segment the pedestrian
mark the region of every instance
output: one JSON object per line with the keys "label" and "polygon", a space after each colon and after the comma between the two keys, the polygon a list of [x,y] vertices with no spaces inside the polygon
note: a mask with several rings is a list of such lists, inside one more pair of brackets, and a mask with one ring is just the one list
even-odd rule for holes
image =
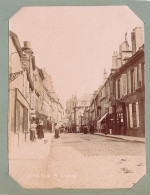
{"label": "pedestrian", "polygon": [[104,123],[102,123],[101,126],[101,133],[104,133]]}
{"label": "pedestrian", "polygon": [[106,136],[108,133],[108,126],[106,122],[105,122],[104,127],[104,131]]}
{"label": "pedestrian", "polygon": [[40,131],[39,133],[40,129],[39,131],[40,128],[39,124],[40,126],[40,122],[38,121],[36,129],[37,134],[37,138],[40,139]]}
{"label": "pedestrian", "polygon": [[84,127],[84,134],[87,134],[88,133],[88,129],[86,125]]}
{"label": "pedestrian", "polygon": [[54,137],[57,138],[61,137],[59,135],[59,126],[56,122],[55,125],[55,133]]}
{"label": "pedestrian", "polygon": [[65,133],[68,133],[68,128],[66,124],[65,129]]}
{"label": "pedestrian", "polygon": [[94,125],[95,124],[91,123],[90,128],[90,133],[93,134],[94,134]]}
{"label": "pedestrian", "polygon": [[41,126],[41,137],[44,138],[44,127],[43,122],[42,120],[40,124]]}
{"label": "pedestrian", "polygon": [[37,126],[37,131],[38,139],[40,139],[44,138],[44,130],[43,121],[40,121]]}
{"label": "pedestrian", "polygon": [[36,129],[37,125],[34,118],[32,118],[32,121],[30,127],[30,138],[31,142],[36,141]]}

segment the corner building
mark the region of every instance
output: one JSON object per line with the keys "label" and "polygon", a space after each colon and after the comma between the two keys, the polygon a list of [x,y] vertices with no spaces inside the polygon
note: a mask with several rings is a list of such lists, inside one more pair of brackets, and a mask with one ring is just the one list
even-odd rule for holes
{"label": "corner building", "polygon": [[[139,36],[140,28],[135,28],[132,33],[131,35],[132,45],[132,57],[128,57],[126,56],[124,57],[122,66],[117,69],[112,76],[115,88],[114,93],[115,97],[115,101],[113,101],[113,105],[115,118],[115,127],[114,134],[119,134],[124,135],[144,137],[145,135],[145,63],[144,48],[144,44],[142,45],[141,46],[142,42]],[[136,36],[136,33],[138,33],[138,36]]]}

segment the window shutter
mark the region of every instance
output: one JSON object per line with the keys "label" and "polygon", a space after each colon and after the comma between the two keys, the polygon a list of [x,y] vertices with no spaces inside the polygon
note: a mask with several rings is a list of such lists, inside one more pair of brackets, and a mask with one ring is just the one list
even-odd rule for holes
{"label": "window shutter", "polygon": [[142,75],[141,64],[139,64],[139,87],[142,87]]}
{"label": "window shutter", "polygon": [[137,67],[134,68],[135,76],[135,90],[138,88],[137,83]]}
{"label": "window shutter", "polygon": [[137,101],[136,104],[136,117],[137,123],[137,127],[139,127],[139,106]]}
{"label": "window shutter", "polygon": [[128,75],[124,74],[122,76],[122,94],[123,96],[127,95],[127,76]]}
{"label": "window shutter", "polygon": [[120,83],[120,97],[122,97],[123,93],[122,95],[123,84],[122,80],[122,76],[121,74]]}
{"label": "window shutter", "polygon": [[128,92],[131,93],[131,72],[129,70],[128,75]]}
{"label": "window shutter", "polygon": [[132,104],[129,104],[129,109],[130,121],[130,126],[132,129],[133,125],[133,121],[132,110]]}
{"label": "window shutter", "polygon": [[116,81],[116,99],[118,99],[118,81]]}

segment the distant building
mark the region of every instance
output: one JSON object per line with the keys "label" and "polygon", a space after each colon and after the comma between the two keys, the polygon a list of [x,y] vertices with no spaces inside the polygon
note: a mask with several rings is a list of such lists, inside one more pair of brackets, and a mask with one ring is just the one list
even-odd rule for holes
{"label": "distant building", "polygon": [[83,115],[85,108],[89,106],[90,105],[91,97],[92,99],[92,94],[85,93],[82,97],[77,99],[77,97],[73,95],[71,100],[66,101],[66,118],[65,116],[66,120],[68,117],[68,124],[71,128],[72,125],[75,125],[76,129],[79,128],[77,129],[81,128],[81,126],[85,124],[85,122],[83,116]]}

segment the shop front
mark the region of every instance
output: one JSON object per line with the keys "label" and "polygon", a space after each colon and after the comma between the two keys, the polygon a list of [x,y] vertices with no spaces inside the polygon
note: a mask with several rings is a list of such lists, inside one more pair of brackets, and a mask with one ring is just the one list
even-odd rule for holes
{"label": "shop front", "polygon": [[101,117],[97,122],[97,126],[99,127],[99,132],[104,133],[105,133],[103,127],[102,129],[102,124],[105,124],[106,122],[106,120],[108,113],[106,113],[102,116]]}
{"label": "shop front", "polygon": [[43,125],[45,130],[47,130],[48,120],[48,116],[44,115],[45,114],[40,113],[37,111],[35,112],[36,118],[36,122],[37,124],[40,120],[43,121]]}
{"label": "shop front", "polygon": [[123,102],[118,102],[118,104],[116,108],[116,119],[115,123],[116,121],[115,134],[118,135],[125,135],[126,133],[126,129],[127,127],[126,122],[126,118],[125,103]]}
{"label": "shop front", "polygon": [[9,136],[9,149],[11,154],[11,152],[13,153],[19,147],[20,147],[25,144],[25,143],[29,138],[29,104],[19,89],[15,88],[13,95],[10,96],[10,102],[11,106],[9,107],[14,107],[13,111],[12,109],[11,112],[11,122],[10,120],[11,125],[9,131],[8,138]]}
{"label": "shop front", "polygon": [[15,113],[15,133],[18,134],[18,145],[23,145],[27,140],[29,136],[28,137],[29,129],[29,104],[23,95],[19,90],[20,89],[16,89],[15,108],[16,106]]}

